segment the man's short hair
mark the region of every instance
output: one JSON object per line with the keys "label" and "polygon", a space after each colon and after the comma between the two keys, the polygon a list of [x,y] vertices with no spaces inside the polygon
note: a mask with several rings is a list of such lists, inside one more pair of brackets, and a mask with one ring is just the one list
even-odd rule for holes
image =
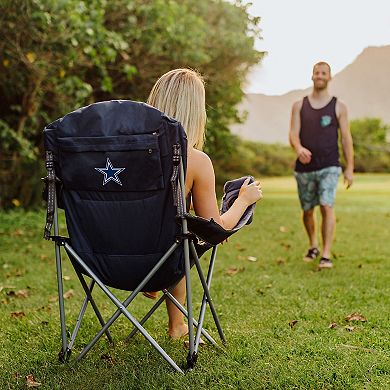
{"label": "man's short hair", "polygon": [[321,62],[316,62],[318,63],[314,64],[313,68],[313,72],[314,74],[314,70],[316,66],[326,65],[328,67],[330,75],[331,73],[331,69],[330,65],[327,62],[323,61],[319,61]]}

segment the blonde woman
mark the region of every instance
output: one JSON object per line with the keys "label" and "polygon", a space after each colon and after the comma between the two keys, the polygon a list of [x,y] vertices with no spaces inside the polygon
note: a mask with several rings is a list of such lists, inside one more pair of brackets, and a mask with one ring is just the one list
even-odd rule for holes
{"label": "blonde woman", "polygon": [[[185,182],[186,196],[192,198],[192,203],[195,214],[207,219],[212,218],[227,230],[234,228],[248,207],[262,198],[261,186],[259,182],[248,184],[249,179],[245,181],[240,190],[239,196],[227,212],[222,215],[219,214],[215,189],[215,175],[211,160],[202,150],[204,142],[206,118],[204,81],[199,73],[189,69],[174,69],[161,76],[154,85],[148,98],[148,103],[181,123],[187,135],[188,143],[187,169]],[[188,328],[183,315],[171,301],[167,300],[167,308],[169,320],[168,333],[173,339],[177,339],[187,334]],[[184,304],[186,292],[184,277],[172,292],[175,297],[180,303]],[[148,294],[153,298],[153,292]]]}

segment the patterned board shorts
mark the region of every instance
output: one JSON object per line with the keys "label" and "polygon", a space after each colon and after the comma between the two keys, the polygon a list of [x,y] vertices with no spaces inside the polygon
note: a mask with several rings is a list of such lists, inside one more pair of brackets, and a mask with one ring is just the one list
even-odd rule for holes
{"label": "patterned board shorts", "polygon": [[333,206],[336,194],[336,190],[339,177],[341,173],[341,167],[331,166],[320,170],[309,172],[293,172],[296,179],[299,197],[302,209],[306,211],[311,209],[318,205],[324,205]]}

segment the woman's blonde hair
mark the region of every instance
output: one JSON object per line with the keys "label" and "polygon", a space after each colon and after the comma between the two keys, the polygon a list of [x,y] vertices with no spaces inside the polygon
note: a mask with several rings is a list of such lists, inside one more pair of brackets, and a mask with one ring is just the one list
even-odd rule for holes
{"label": "woman's blonde hair", "polygon": [[188,140],[188,146],[201,150],[204,143],[205,126],[206,122],[205,95],[204,80],[200,74],[190,69],[175,69],[166,73],[159,78],[153,87],[148,98],[147,103],[180,122],[186,132]]}

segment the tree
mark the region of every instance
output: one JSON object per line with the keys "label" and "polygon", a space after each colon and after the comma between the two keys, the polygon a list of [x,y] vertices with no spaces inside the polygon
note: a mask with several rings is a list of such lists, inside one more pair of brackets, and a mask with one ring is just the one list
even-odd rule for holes
{"label": "tree", "polygon": [[390,143],[389,139],[390,133],[390,127],[383,124],[379,118],[365,118],[351,121],[351,131],[353,139],[355,155],[355,171],[360,172],[390,172]]}
{"label": "tree", "polygon": [[233,140],[228,128],[231,123],[240,120],[235,107],[243,95],[242,84],[250,67],[259,62],[264,54],[254,50],[254,40],[259,34],[259,18],[250,17],[245,6],[239,1],[232,3],[221,0],[69,0],[65,1],[47,0],[4,0],[0,6],[0,161],[2,188],[0,198],[0,207],[9,206],[15,198],[25,206],[35,204],[39,196],[39,174],[42,151],[42,130],[45,125],[76,108],[98,100],[119,99],[145,100],[153,84],[162,73],[177,67],[188,67],[197,69],[204,75],[207,83],[208,120],[208,133],[207,150],[215,160],[222,161],[233,147]]}

